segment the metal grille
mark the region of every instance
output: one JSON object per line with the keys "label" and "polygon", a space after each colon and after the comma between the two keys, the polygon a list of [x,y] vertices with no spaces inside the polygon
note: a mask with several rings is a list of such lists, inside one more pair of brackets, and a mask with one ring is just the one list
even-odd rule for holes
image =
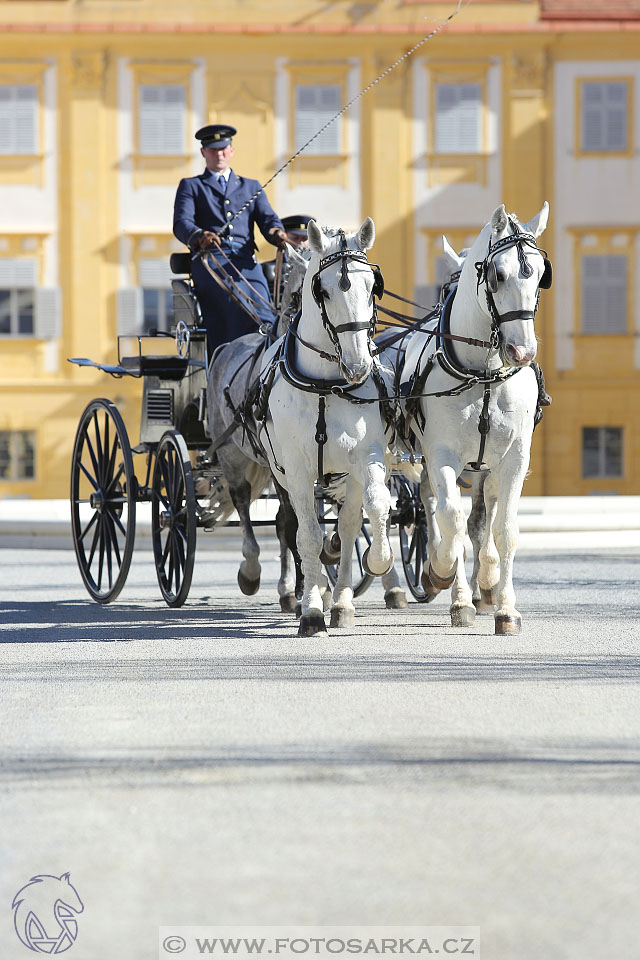
{"label": "metal grille", "polygon": [[146,399],[146,407],[147,419],[150,421],[159,421],[167,423],[173,423],[173,393],[169,390],[160,390],[158,391],[148,391]]}

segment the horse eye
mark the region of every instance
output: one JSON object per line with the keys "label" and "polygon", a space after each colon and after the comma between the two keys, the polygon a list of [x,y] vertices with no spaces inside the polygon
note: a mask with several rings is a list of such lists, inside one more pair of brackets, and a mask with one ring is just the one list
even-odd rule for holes
{"label": "horse eye", "polygon": [[498,283],[506,281],[506,273],[504,269],[500,267],[496,267],[496,276]]}

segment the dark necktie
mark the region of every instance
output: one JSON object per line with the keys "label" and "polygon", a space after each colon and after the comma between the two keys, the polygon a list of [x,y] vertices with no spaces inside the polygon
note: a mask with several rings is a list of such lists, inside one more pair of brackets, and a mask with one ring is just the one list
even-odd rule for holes
{"label": "dark necktie", "polygon": [[227,182],[226,178],[222,175],[221,174],[218,178],[218,183],[221,190],[223,194],[226,194]]}

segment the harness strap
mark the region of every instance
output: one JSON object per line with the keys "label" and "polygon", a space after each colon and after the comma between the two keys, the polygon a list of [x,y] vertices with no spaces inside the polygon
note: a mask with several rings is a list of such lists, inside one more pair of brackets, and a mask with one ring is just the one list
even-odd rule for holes
{"label": "harness strap", "polygon": [[483,461],[486,439],[490,429],[489,407],[490,397],[490,383],[486,382],[484,387],[483,398],[483,404],[478,423],[478,428],[480,435],[480,443],[478,457],[475,463],[471,464],[472,469],[479,471]]}
{"label": "harness strap", "polygon": [[318,416],[316,426],[315,441],[318,447],[317,458],[318,481],[322,486],[324,475],[323,450],[328,438],[327,435],[327,430],[325,412],[326,403],[325,396],[320,395],[318,402]]}

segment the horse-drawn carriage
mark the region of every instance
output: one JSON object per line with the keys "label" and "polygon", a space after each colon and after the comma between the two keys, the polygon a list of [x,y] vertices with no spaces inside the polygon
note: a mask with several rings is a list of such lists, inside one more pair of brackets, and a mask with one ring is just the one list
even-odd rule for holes
{"label": "horse-drawn carriage", "polygon": [[[499,206],[465,258],[456,261],[460,278],[445,303],[428,316],[403,325],[399,334],[375,343],[376,301],[385,293],[381,270],[366,257],[376,233],[369,217],[353,235],[308,224],[311,253],[300,278],[301,309],[275,343],[260,351],[244,338],[219,348],[210,369],[198,305],[189,276],[173,281],[177,312],[173,354],[146,354],[139,336],[135,356],[120,354],[114,367],[76,359],[114,375],[144,379],[141,442],[131,450],[122,418],[110,400],[93,400],[82,415],[74,447],[71,491],[74,541],[81,572],[90,594],[101,603],[115,599],[125,582],[134,545],[136,503],[150,500],[154,558],[161,591],[168,604],[179,607],[186,598],[192,577],[197,526],[210,528],[228,518],[234,505],[245,527],[244,558],[238,577],[242,592],[253,593],[259,584],[258,544],[247,546],[248,504],[265,487],[270,471],[284,512],[294,519],[298,539],[284,520],[285,543],[301,550],[295,596],[302,594],[301,635],[325,630],[319,558],[334,584],[331,625],[348,626],[355,616],[352,600],[376,576],[382,576],[386,599],[399,590],[387,531],[391,522],[400,528],[400,554],[411,594],[425,601],[452,587],[451,624],[468,626],[478,609],[494,609],[496,633],[519,632],[521,620],[513,602],[512,567],[517,538],[516,513],[542,388],[533,368],[536,351],[534,321],[540,290],[551,285],[551,264],[535,240],[546,226],[548,206],[524,226]],[[467,467],[475,471],[473,541],[474,569],[470,587],[463,568],[466,521],[456,484]],[[227,441],[240,427],[252,446],[248,455],[263,473],[256,489],[245,477],[245,463],[241,456],[241,480],[232,477],[238,457],[224,457]],[[141,484],[133,469],[133,454],[146,455],[145,481]],[[240,401],[228,388],[244,368]],[[172,268],[184,271],[189,255],[174,255]],[[385,481],[393,458],[401,467],[391,475],[392,494]],[[415,471],[422,452],[428,460],[428,471]],[[282,609],[292,609],[291,597],[284,597],[279,587]],[[220,367],[225,350],[234,373]]]}

